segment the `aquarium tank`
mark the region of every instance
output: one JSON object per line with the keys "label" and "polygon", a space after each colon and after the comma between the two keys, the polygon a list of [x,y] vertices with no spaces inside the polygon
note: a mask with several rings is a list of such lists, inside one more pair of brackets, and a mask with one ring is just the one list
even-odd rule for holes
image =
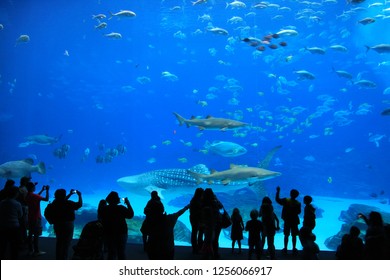
{"label": "aquarium tank", "polygon": [[[117,191],[122,198],[128,197],[135,211],[135,217],[129,221],[129,243],[141,242],[140,229],[144,216],[143,210],[153,189],[159,192],[167,213],[174,213],[189,203],[197,187],[212,188],[229,213],[237,206],[246,222],[252,209],[259,209],[263,196],[269,196],[280,220],[282,207],[275,202],[276,187],[281,186],[281,197],[288,197],[291,189],[297,189],[302,206],[301,225],[303,217],[303,196],[311,195],[316,209],[316,241],[322,250],[335,250],[343,233],[352,225],[358,225],[364,235],[366,226],[356,214],[379,210],[386,222],[390,222],[390,2],[386,0],[322,0],[314,1],[287,0],[253,1],[183,0],[129,1],[88,0],[84,1],[5,0],[0,3],[0,125],[1,130],[0,167],[0,184],[12,177],[18,184],[21,175],[31,175],[33,182],[38,182],[37,191],[44,185],[50,185],[50,202],[56,189],[78,189],[83,194],[84,206],[77,211],[75,239],[87,222],[95,220],[98,203],[112,191]],[[190,246],[190,227],[188,210],[179,220],[175,229],[176,245]],[[220,247],[231,247],[230,227],[221,232]],[[276,249],[283,248],[283,230],[276,233]],[[54,236],[52,228],[44,219],[44,236]],[[48,203],[41,202],[42,213]],[[242,243],[247,245],[247,232]]]}

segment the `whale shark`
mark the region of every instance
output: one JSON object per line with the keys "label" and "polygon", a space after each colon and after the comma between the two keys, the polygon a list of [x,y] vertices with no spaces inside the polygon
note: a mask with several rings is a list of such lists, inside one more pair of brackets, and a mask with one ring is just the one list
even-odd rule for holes
{"label": "whale shark", "polygon": [[[131,193],[145,196],[145,195],[149,196],[151,191],[157,191],[160,197],[164,198],[163,191],[170,190],[182,191],[184,189],[190,189],[194,191],[197,185],[195,178],[188,173],[187,169],[175,168],[165,169],[155,170],[135,175],[123,177],[118,179],[117,182],[121,187],[130,191]],[[188,170],[201,174],[208,174],[210,173],[207,167],[203,164],[197,164]]]}
{"label": "whale shark", "polygon": [[[223,192],[234,191],[249,187],[257,195],[264,194],[263,180],[256,180],[252,181],[244,180],[230,180],[229,184],[225,185],[219,180],[212,183],[212,185],[198,181],[191,173],[192,172],[197,174],[210,175],[210,171],[206,165],[202,164],[198,164],[188,169],[180,168],[163,169],[155,170],[135,175],[123,177],[117,180],[117,184],[133,194],[150,197],[150,192],[157,191],[160,197],[164,198],[164,192],[173,192],[185,194],[193,193],[197,187],[202,187],[202,183],[206,187],[211,187],[216,192]],[[277,146],[268,152],[265,158],[258,164],[258,168],[267,168],[273,156],[282,146]],[[271,176],[266,179],[271,179]]]}

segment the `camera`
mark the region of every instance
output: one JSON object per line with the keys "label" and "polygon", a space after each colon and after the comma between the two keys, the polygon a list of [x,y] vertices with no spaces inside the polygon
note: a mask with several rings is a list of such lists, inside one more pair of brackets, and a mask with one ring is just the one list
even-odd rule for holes
{"label": "camera", "polygon": [[77,192],[77,190],[72,190],[71,192],[72,194],[76,194]]}

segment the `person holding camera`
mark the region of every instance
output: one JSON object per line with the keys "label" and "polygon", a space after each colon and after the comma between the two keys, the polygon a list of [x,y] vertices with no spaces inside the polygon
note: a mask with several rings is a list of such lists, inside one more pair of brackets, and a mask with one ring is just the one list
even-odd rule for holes
{"label": "person holding camera", "polygon": [[[28,209],[28,220],[27,224],[28,232],[28,238],[27,238],[29,253],[30,256],[40,256],[46,253],[39,250],[39,238],[42,234],[42,225],[41,223],[42,219],[40,203],[42,201],[49,201],[49,186],[43,186],[41,190],[38,194],[34,193],[35,192],[37,183],[29,182],[27,184],[27,190],[28,192],[25,199]],[[45,197],[40,195],[45,191]]]}
{"label": "person holding camera", "polygon": [[120,204],[121,200],[118,193],[115,191],[111,191],[106,198],[107,205],[100,209],[100,214],[102,225],[103,223],[104,240],[107,247],[107,259],[111,260],[116,259],[122,260],[126,259],[126,247],[128,236],[128,227],[125,219],[130,219],[134,217],[134,212],[132,207],[127,197],[122,199],[126,206]]}
{"label": "person holding camera", "polygon": [[[73,237],[74,229],[75,211],[81,208],[83,204],[82,195],[80,191],[72,189],[67,196],[65,189],[57,189],[54,194],[55,198],[52,203],[48,205],[45,211],[45,216],[51,216],[50,221],[53,225],[56,238],[56,259],[63,260],[68,259],[69,251]],[[77,202],[68,199],[75,194],[79,197]],[[49,207],[50,211],[47,211]]]}

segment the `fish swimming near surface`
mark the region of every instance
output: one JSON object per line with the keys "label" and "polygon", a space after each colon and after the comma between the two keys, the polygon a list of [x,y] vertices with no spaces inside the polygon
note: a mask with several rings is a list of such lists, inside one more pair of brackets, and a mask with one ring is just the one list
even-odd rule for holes
{"label": "fish swimming near surface", "polygon": [[211,143],[208,141],[205,142],[204,148],[214,153],[224,157],[236,157],[244,154],[248,151],[245,148],[240,145],[236,143],[224,141],[214,141]]}
{"label": "fish swimming near surface", "polygon": [[223,185],[227,185],[234,181],[240,181],[247,182],[249,186],[257,181],[261,181],[271,179],[279,176],[282,174],[279,172],[271,171],[266,169],[255,167],[251,167],[231,164],[230,169],[218,172],[219,171],[212,171],[211,174],[203,174],[197,173],[191,170],[188,170],[188,173],[193,176],[196,180],[198,185],[206,181],[208,184],[212,184],[215,181],[220,181]]}
{"label": "fish swimming near surface", "polygon": [[45,174],[46,172],[46,168],[44,162],[40,162],[36,165],[33,165],[34,163],[33,159],[29,158],[24,159],[16,161],[12,161],[6,162],[0,165],[0,177],[6,178],[9,179],[17,179],[25,176],[30,177],[31,177],[31,173],[36,172],[40,174]]}
{"label": "fish swimming near surface", "polygon": [[367,50],[366,51],[367,53],[370,49],[376,51],[378,53],[390,53],[390,44],[380,44],[370,47],[371,46],[366,46]]}
{"label": "fish swimming near surface", "polygon": [[211,129],[218,129],[222,131],[243,127],[248,125],[249,124],[239,121],[230,119],[222,118],[216,118],[209,116],[203,119],[201,119],[193,117],[190,119],[186,119],[177,113],[172,113],[174,114],[179,122],[180,125],[186,124],[187,127],[193,126],[197,126],[200,130]]}
{"label": "fish swimming near surface", "polygon": [[42,134],[38,135],[34,135],[28,136],[25,138],[27,141],[19,144],[18,146],[21,147],[27,147],[34,144],[39,145],[52,145],[56,143],[61,139],[62,135],[58,136],[59,137],[54,137]]}

